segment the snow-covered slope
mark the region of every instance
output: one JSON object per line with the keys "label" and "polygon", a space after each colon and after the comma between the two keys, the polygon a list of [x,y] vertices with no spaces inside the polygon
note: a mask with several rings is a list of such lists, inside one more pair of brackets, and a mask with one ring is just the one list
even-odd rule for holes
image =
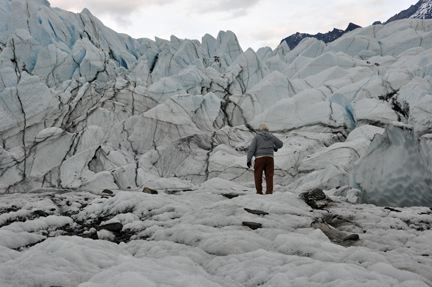
{"label": "snow-covered slope", "polygon": [[411,5],[408,9],[404,10],[388,19],[385,23],[389,23],[393,21],[410,18],[419,19],[431,19],[432,17],[432,1],[430,0],[419,0],[415,5]]}
{"label": "snow-covered slope", "polygon": [[[199,184],[216,177],[239,182],[251,182],[253,173],[245,166],[245,153],[258,125],[264,122],[283,139],[285,146],[276,156],[275,182],[296,193],[317,187],[327,189],[344,186],[360,189],[367,202],[384,205],[431,205],[429,134],[431,130],[430,116],[432,72],[432,21],[412,19],[358,29],[327,45],[315,39],[305,39],[292,51],[284,43],[273,51],[267,47],[243,52],[234,33],[221,31],[216,38],[206,34],[201,41],[179,39],[174,36],[169,40],[134,39],[108,29],[87,10],[77,14],[51,8],[47,1],[1,0],[0,19],[0,132],[2,143],[0,154],[0,192],[24,192],[44,188],[100,191],[104,189],[139,189],[160,178],[178,177],[188,184]],[[396,147],[400,141],[381,139],[382,135],[391,139],[392,132],[403,138],[402,142],[425,142],[408,150]],[[396,200],[394,194],[409,192],[417,194],[414,198],[408,193]],[[398,177],[396,190],[387,185]],[[378,142],[386,141],[386,151],[376,152],[384,146]],[[400,125],[393,122],[403,123],[405,132],[399,132]],[[406,165],[407,161],[419,164]]]}
{"label": "snow-covered slope", "polygon": [[427,1],[422,1],[418,9],[415,13],[410,16],[410,18],[425,19],[430,19],[432,14],[432,2],[429,0],[425,0]]}

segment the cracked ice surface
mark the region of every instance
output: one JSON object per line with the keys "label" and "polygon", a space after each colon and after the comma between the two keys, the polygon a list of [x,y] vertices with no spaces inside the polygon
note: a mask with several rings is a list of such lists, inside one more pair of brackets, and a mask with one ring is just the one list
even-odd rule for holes
{"label": "cracked ice surface", "polygon": [[[299,191],[317,187],[329,189],[344,186],[360,189],[366,202],[396,205],[430,205],[428,188],[421,188],[416,183],[431,181],[430,172],[426,172],[431,162],[427,139],[430,132],[431,76],[430,67],[432,42],[430,38],[431,21],[413,19],[358,29],[327,45],[315,39],[306,39],[292,51],[284,44],[273,50],[266,48],[242,51],[234,33],[221,31],[216,38],[207,34],[200,40],[184,40],[173,36],[168,40],[135,39],[108,29],[86,9],[77,14],[53,8],[45,1],[20,1],[2,0],[1,34],[0,73],[0,130],[2,145],[0,156],[0,192],[25,192],[42,188],[55,188],[76,190],[141,188],[151,179],[177,177],[193,184],[219,177],[240,183],[251,181],[251,173],[244,165],[245,152],[256,128],[264,122],[284,140],[286,146],[277,154],[275,182]],[[368,144],[377,145],[374,134],[392,133],[395,122],[411,125],[412,135],[404,134],[407,142],[423,139],[423,144],[407,154],[386,152],[383,159],[365,152]],[[419,199],[409,202],[401,200],[374,200],[372,194],[388,198],[393,192],[382,192],[393,177],[408,178],[399,180],[396,190],[412,190]],[[352,133],[364,136],[362,140],[350,141]],[[391,140],[389,150],[397,150]],[[402,162],[417,162],[409,167]],[[419,180],[409,180],[414,173]],[[391,157],[393,164],[386,163]]]}
{"label": "cracked ice surface", "polygon": [[[137,285],[156,286],[162,284],[169,286],[282,286],[290,285],[313,286],[345,286],[349,284],[356,286],[429,286],[432,282],[430,232],[431,220],[430,209],[425,207],[400,208],[391,210],[367,204],[353,205],[340,196],[333,195],[341,192],[335,188],[327,192],[335,202],[326,210],[312,210],[296,194],[284,191],[285,187],[277,186],[273,196],[254,195],[253,188],[216,178],[201,185],[192,186],[190,191],[173,194],[165,193],[151,195],[135,191],[120,191],[109,197],[87,192],[40,191],[35,193],[1,195],[0,236],[0,285],[5,286],[29,286],[36,285],[61,286],[131,286]],[[122,223],[122,230],[114,233],[107,230],[97,231],[99,241],[70,235],[88,233],[96,226],[109,223]],[[252,230],[242,224],[245,220],[262,223],[262,229]],[[360,234],[360,240],[352,243],[340,239],[351,233]],[[268,212],[265,216],[245,212],[246,208]],[[231,200],[221,195],[226,192],[236,192],[239,196]],[[110,241],[120,235],[130,238],[119,244]],[[154,183],[152,187],[175,184],[174,180]],[[326,219],[319,229],[311,228],[311,222],[319,222]],[[6,211],[11,208],[17,211]]]}

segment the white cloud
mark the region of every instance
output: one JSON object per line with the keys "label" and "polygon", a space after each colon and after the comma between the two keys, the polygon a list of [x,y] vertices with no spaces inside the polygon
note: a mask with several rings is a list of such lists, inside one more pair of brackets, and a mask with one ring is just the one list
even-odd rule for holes
{"label": "white cloud", "polygon": [[228,0],[209,0],[204,2],[204,5],[201,0],[196,2],[196,11],[199,13],[204,13],[225,12],[229,12],[233,14],[231,15],[237,17],[239,16],[243,16],[247,15],[248,10],[259,3],[262,0],[234,0],[236,1]]}
{"label": "white cloud", "polygon": [[174,3],[180,3],[198,13],[230,12],[233,15],[246,15],[248,10],[252,7],[258,4],[261,0],[210,0],[206,1],[196,0],[121,0],[77,0],[73,1],[67,0],[51,0],[51,6],[56,7],[60,7],[63,9],[76,12],[80,12],[84,8],[88,8],[91,12],[99,15],[104,14],[117,17],[127,16],[131,13],[143,7],[154,6],[161,6]]}
{"label": "white cloud", "polygon": [[240,44],[245,50],[249,47],[253,48],[256,51],[262,47],[268,46],[274,49],[280,44],[281,40],[285,38],[291,34],[287,28],[282,25],[278,25],[280,26],[275,26],[267,28],[260,29],[252,31],[246,31],[248,30],[240,31],[237,35],[240,40]]}
{"label": "white cloud", "polygon": [[51,0],[51,7],[60,7],[65,10],[76,12],[81,12],[85,8],[89,9],[91,13],[98,17],[107,17],[111,19],[121,27],[126,27],[133,24],[130,19],[130,15],[142,7],[158,5],[160,6],[168,4],[178,0],[104,0],[76,0],[72,1],[68,0]]}
{"label": "white cloud", "polygon": [[[363,6],[357,5],[352,5],[348,6],[344,5],[340,5],[330,14],[330,18],[335,19],[333,23],[336,28],[343,29],[347,27],[349,22],[352,22],[358,25],[362,26],[366,26],[371,24],[374,22],[370,19],[377,19],[380,15],[374,11],[368,9]],[[352,14],[356,15],[354,20],[352,16]],[[350,13],[345,12],[350,10]]]}
{"label": "white cloud", "polygon": [[172,2],[177,0],[121,0],[123,1],[115,0],[76,0],[72,1],[68,0],[50,0],[51,6],[56,7],[61,7],[66,10],[78,12],[84,8],[88,8],[92,12],[96,12],[100,14],[104,13],[112,15],[116,15],[120,16],[126,14],[130,14],[135,10],[140,7],[154,5],[165,5]]}
{"label": "white cloud", "polygon": [[302,32],[312,34],[328,32],[334,28],[345,29],[350,22],[363,26],[371,25],[376,20],[384,21],[395,14],[415,4],[416,0],[409,0],[413,3],[406,3],[408,0],[330,0],[326,1],[318,0],[301,1],[289,0],[71,0],[49,0],[52,6],[75,12],[81,12],[83,8],[87,8],[107,26],[118,32],[125,33],[137,38],[144,37],[151,38],[158,37],[168,39],[171,34],[181,38],[198,39],[207,33],[216,36],[220,30],[230,30],[237,34],[240,43],[244,50],[251,46],[254,50],[267,45],[275,49],[283,38],[287,37],[296,32]]}

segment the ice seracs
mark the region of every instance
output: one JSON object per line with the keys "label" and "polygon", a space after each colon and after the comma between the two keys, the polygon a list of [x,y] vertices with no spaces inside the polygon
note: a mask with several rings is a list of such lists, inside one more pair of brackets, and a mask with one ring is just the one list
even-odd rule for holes
{"label": "ice seracs", "polygon": [[[429,167],[428,137],[431,131],[428,108],[431,102],[431,20],[408,19],[354,30],[328,45],[315,39],[305,39],[292,51],[284,42],[275,49],[243,50],[235,34],[230,31],[221,31],[216,37],[206,34],[201,40],[181,39],[173,36],[169,39],[134,39],[107,28],[86,9],[76,14],[51,7],[47,1],[2,0],[1,4],[0,43],[0,130],[2,145],[0,156],[0,171],[1,192],[23,192],[45,188],[66,188],[75,190],[138,189],[150,180],[169,177],[199,183],[219,177],[244,184],[250,180],[251,173],[242,162],[254,129],[263,121],[284,140],[286,148],[277,155],[275,182],[298,194],[310,188],[332,189],[342,185],[371,195],[373,186],[384,186],[384,178],[371,174],[372,167],[383,169],[390,179],[397,175],[384,164],[392,152],[382,151],[383,157],[364,155],[370,144],[375,145],[380,137],[393,134],[398,122],[412,126],[410,134],[403,133],[406,142],[419,142],[415,153],[407,153],[402,162],[413,160]],[[402,203],[403,199],[384,203],[391,205],[430,205],[428,191],[419,187],[418,199]],[[414,165],[407,177],[411,178],[394,190],[403,190],[410,180],[428,183],[431,179],[427,169],[417,172]],[[359,201],[378,203],[373,196],[363,196]],[[388,150],[398,150],[390,140]]]}
{"label": "ice seracs", "polygon": [[[387,286],[430,286],[432,281],[431,215],[432,145],[431,111],[432,107],[432,20],[411,19],[357,29],[329,44],[308,37],[292,50],[284,42],[275,49],[243,50],[235,34],[230,31],[221,31],[216,37],[206,34],[201,40],[181,39],[135,39],[107,28],[86,9],[77,14],[51,7],[47,1],[0,0],[0,286],[130,286],[134,285],[205,286],[344,286],[357,284]],[[263,121],[285,144],[275,155],[275,194],[265,197],[254,194],[252,170],[246,168],[246,152],[257,128]],[[313,210],[297,195],[319,187],[334,201],[324,210]],[[116,224],[120,229],[111,231],[100,229],[104,224]],[[157,190],[158,194],[142,193],[144,187]],[[242,223],[250,222],[262,228],[253,230]],[[358,241],[342,241],[352,233]],[[260,210],[260,214],[249,213],[245,209]]]}
{"label": "ice seracs", "polygon": [[[432,192],[430,188],[430,170],[429,162],[431,161],[428,140],[426,137],[419,141],[415,134],[413,127],[399,123],[390,123],[382,135],[376,135],[367,150],[356,164],[355,173],[355,179],[364,192],[365,199],[367,202],[383,206],[387,205],[394,206],[404,206],[423,205],[430,206],[432,203]],[[373,163],[370,162],[373,157]]]}

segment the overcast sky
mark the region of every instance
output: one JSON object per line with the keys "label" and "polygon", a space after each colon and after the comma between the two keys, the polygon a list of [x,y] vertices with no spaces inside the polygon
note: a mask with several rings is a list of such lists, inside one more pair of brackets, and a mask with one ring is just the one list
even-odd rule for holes
{"label": "overcast sky", "polygon": [[84,7],[88,9],[107,26],[118,32],[125,33],[135,38],[149,38],[153,40],[156,37],[168,39],[172,34],[180,38],[197,39],[201,41],[201,37],[207,33],[216,37],[220,30],[231,30],[236,34],[243,49],[251,47],[255,50],[261,47],[269,46],[274,50],[282,39],[296,32],[315,34],[319,32],[326,33],[334,28],[345,29],[352,22],[363,27],[371,25],[375,21],[385,21],[392,16],[416,3],[417,0],[311,0],[304,1],[294,0],[71,0],[49,0],[51,6],[74,12],[81,12]]}

